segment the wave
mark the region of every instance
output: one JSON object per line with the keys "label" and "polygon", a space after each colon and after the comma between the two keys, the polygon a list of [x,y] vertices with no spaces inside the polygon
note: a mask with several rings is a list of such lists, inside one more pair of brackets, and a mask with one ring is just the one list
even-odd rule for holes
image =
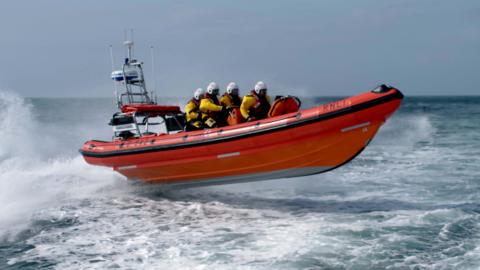
{"label": "wave", "polygon": [[408,150],[419,143],[430,143],[433,141],[436,130],[429,115],[425,114],[407,114],[401,115],[395,115],[384,124],[381,128],[381,130],[374,140],[375,144],[380,145],[390,145],[398,147],[402,147]]}
{"label": "wave", "polygon": [[84,198],[116,182],[122,178],[109,169],[88,166],[79,155],[65,157],[61,150],[55,150],[56,132],[51,133],[38,122],[32,112],[32,105],[13,92],[0,91],[0,128],[1,132],[0,155],[0,236],[12,235],[28,227],[32,215],[49,207],[61,204],[66,200]]}
{"label": "wave", "polygon": [[38,144],[34,144],[30,138],[36,128],[32,117],[31,108],[31,104],[28,104],[19,96],[9,92],[4,92],[0,91],[0,125],[1,137],[2,139],[0,143],[0,161],[16,156],[26,156],[36,152],[34,149]]}

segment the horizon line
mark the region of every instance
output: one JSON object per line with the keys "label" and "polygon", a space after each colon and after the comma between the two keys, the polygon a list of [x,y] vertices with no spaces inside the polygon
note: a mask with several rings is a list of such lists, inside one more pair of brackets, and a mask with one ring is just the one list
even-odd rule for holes
{"label": "horizon line", "polygon": [[[88,97],[82,96],[27,96],[23,98],[34,99],[46,98],[51,99],[65,99],[69,98],[80,99],[93,99],[97,98],[102,99],[115,99],[115,97],[101,96],[92,96]],[[448,94],[424,95],[405,95],[404,93],[405,98],[414,97],[480,97],[480,94],[462,94],[458,95]],[[298,95],[297,97],[302,98],[339,98],[352,97],[356,95],[335,95],[313,96],[302,96]],[[187,98],[190,96],[165,96],[160,98],[172,99],[177,98]]]}

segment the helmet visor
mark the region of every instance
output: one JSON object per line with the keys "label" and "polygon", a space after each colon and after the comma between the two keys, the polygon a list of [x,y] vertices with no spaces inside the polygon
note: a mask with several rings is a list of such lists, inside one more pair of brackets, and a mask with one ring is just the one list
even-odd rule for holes
{"label": "helmet visor", "polygon": [[230,93],[232,95],[238,95],[239,93],[239,89],[237,88],[235,88],[231,90]]}

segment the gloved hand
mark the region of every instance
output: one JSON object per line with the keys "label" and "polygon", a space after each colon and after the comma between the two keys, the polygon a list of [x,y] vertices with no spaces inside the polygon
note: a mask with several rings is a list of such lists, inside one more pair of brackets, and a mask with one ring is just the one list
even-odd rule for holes
{"label": "gloved hand", "polygon": [[221,114],[224,115],[228,115],[229,113],[229,111],[227,107],[226,106],[222,106]]}

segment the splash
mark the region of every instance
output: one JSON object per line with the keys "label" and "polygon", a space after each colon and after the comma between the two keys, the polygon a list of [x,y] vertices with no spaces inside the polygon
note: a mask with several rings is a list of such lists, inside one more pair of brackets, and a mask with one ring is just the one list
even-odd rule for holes
{"label": "splash", "polygon": [[41,125],[35,120],[31,105],[15,93],[0,91],[0,129],[1,133],[0,150],[0,236],[14,235],[18,232],[27,227],[32,216],[42,210],[60,204],[66,200],[83,198],[101,190],[121,178],[108,169],[92,167],[88,166],[80,156],[65,157],[59,150],[56,156],[45,155],[47,148],[54,147],[55,136],[47,130],[43,130]]}
{"label": "splash", "polygon": [[374,144],[388,145],[392,145],[405,148],[407,150],[411,150],[412,147],[419,143],[429,143],[433,141],[436,130],[429,116],[419,114],[421,115],[396,115],[387,121],[383,127],[382,125],[381,131],[374,140]]}
{"label": "splash", "polygon": [[26,156],[34,153],[34,145],[32,140],[30,140],[31,135],[36,128],[32,118],[31,105],[26,103],[22,98],[12,93],[0,91],[0,136],[2,139],[0,145],[0,161],[15,156]]}

